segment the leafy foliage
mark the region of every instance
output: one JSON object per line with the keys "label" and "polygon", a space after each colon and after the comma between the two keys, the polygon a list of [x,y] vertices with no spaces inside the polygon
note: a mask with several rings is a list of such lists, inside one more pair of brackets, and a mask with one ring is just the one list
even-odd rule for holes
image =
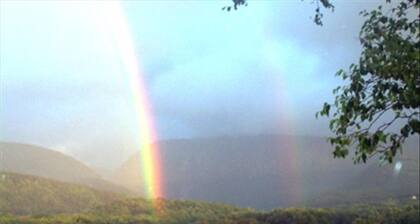
{"label": "leafy foliage", "polygon": [[[323,14],[321,10],[321,4],[323,8],[328,9],[334,10],[334,5],[329,1],[331,0],[315,0],[316,5],[314,21],[316,24],[322,26],[323,24],[322,22]],[[232,0],[233,4],[232,6],[226,6],[222,8],[222,10],[231,11],[232,9],[237,10],[239,6],[246,6],[248,5],[247,0]]]}
{"label": "leafy foliage", "polygon": [[[330,124],[330,128],[336,136],[329,138],[331,144],[335,146],[334,157],[345,158],[349,153],[349,148],[354,146],[356,150],[354,159],[355,163],[366,162],[368,158],[378,154],[382,159],[392,163],[394,157],[407,137],[420,133],[419,109],[420,105],[420,45],[419,18],[418,11],[420,7],[420,1],[412,0],[404,0],[386,12],[381,5],[369,12],[363,10],[360,14],[367,18],[361,29],[359,36],[363,49],[358,63],[350,65],[349,71],[340,70],[335,74],[350,84],[338,87],[332,91],[336,95],[334,104],[325,103],[322,109],[317,115],[330,116],[330,110],[334,110]],[[399,132],[392,132],[390,126],[399,128]]]}
{"label": "leafy foliage", "polygon": [[320,4],[318,3],[321,3],[324,8],[334,10],[334,5],[328,0],[317,0],[316,2],[317,6],[315,10],[315,15],[314,20],[315,24],[322,26],[323,24],[322,20],[323,16],[323,14],[321,10]]}
{"label": "leafy foliage", "polygon": [[[382,159],[392,163],[397,152],[407,137],[420,133],[419,109],[420,105],[420,47],[419,16],[420,0],[401,0],[393,7],[390,0],[386,0],[390,9],[386,11],[382,5],[369,12],[365,10],[360,13],[366,18],[360,32],[359,37],[363,49],[358,63],[350,65],[349,71],[340,70],[335,74],[345,81],[349,81],[348,85],[340,86],[332,91],[336,96],[334,103],[324,103],[322,110],[315,115],[330,117],[330,111],[334,110],[329,126],[335,135],[328,140],[335,148],[333,153],[335,157],[344,158],[349,154],[349,148],[356,147],[354,159],[355,163],[366,162],[368,158],[377,155]],[[314,21],[318,25],[323,25],[322,21],[323,15],[321,8],[334,10],[334,6],[330,0],[315,0],[316,5]],[[247,0],[232,0],[234,4],[233,8],[236,10],[238,6],[247,4]],[[399,125],[399,133],[391,132],[389,127]],[[231,7],[223,7],[229,11]]]}
{"label": "leafy foliage", "polygon": [[233,4],[232,6],[226,6],[221,9],[224,10],[231,11],[232,9],[237,10],[239,6],[247,6],[248,4],[247,5],[247,0],[232,0]]}

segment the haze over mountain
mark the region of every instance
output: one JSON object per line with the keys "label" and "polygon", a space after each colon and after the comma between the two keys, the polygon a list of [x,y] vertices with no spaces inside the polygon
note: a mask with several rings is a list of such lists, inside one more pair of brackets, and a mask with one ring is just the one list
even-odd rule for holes
{"label": "haze over mountain", "polygon": [[[356,166],[349,160],[332,159],[331,148],[324,138],[265,135],[266,136],[227,137],[200,139],[162,141],[158,143],[161,153],[166,197],[173,199],[192,199],[230,203],[245,207],[250,207],[268,209],[303,204],[329,206],[354,202],[379,201],[389,198],[408,198],[412,195],[418,195],[419,178],[418,139],[411,139],[404,147],[404,153],[396,159],[401,166],[399,171],[394,170],[395,163],[391,165],[385,164],[381,166],[376,161]],[[140,154],[135,154],[115,174],[114,181],[142,194],[144,188]]]}
{"label": "haze over mountain", "polygon": [[[38,0],[24,1],[0,0],[0,224],[305,224],[420,223],[419,178],[419,140],[420,78],[418,74],[420,38],[418,11],[420,0],[184,0],[170,1],[136,0],[52,1]],[[363,159],[369,158],[366,164],[354,164],[351,157],[356,148]],[[382,153],[395,161],[388,163],[374,156]],[[408,135],[401,154],[393,154]],[[327,142],[326,136],[336,137],[334,147]],[[348,143],[353,147],[346,158]]]}
{"label": "haze over mountain", "polygon": [[81,162],[65,154],[52,150],[32,145],[25,144],[0,142],[0,171],[12,172],[17,173],[37,176],[61,181],[79,184],[103,190],[122,192],[128,192],[127,190],[119,186],[106,181],[96,172]]}
{"label": "haze over mountain", "polygon": [[[247,136],[170,140],[157,142],[161,153],[165,197],[169,199],[189,199],[228,203],[244,207],[250,207],[262,209],[300,205],[319,206],[328,206],[361,202],[382,201],[389,198],[402,199],[419,194],[418,140],[412,138],[404,145],[404,153],[397,158],[400,168],[395,170],[396,163],[381,166],[375,161],[357,166],[349,159],[344,160],[334,159],[331,154],[331,147],[322,137],[261,135],[259,136]],[[127,193],[131,191],[139,195],[144,195],[144,186],[140,154],[135,154],[115,171],[105,170],[98,172],[71,157],[55,151],[31,145],[12,143],[0,143],[0,170],[4,171],[37,176],[91,187],[102,190]]]}

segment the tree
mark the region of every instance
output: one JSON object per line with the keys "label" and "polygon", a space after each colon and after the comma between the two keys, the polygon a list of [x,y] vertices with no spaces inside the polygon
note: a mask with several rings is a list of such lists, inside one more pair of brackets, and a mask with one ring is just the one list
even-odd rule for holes
{"label": "tree", "polygon": [[[334,89],[335,101],[331,103],[324,103],[321,111],[317,112],[316,116],[330,117],[329,128],[335,134],[328,140],[334,147],[333,156],[340,158],[344,158],[349,154],[350,148],[355,147],[355,154],[354,159],[355,163],[364,162],[375,155],[391,164],[397,152],[402,150],[401,146],[409,136],[420,134],[420,46],[419,17],[420,0],[405,0],[397,1],[386,0],[385,5],[380,5],[375,9],[369,12],[365,10],[360,13],[366,19],[359,33],[359,38],[362,48],[359,62],[350,65],[348,71],[341,69],[335,74],[347,83]],[[316,0],[316,5],[314,21],[317,25],[322,25],[322,16],[321,7],[328,9],[334,9],[333,4],[328,0]],[[247,0],[232,0],[235,5],[226,8],[229,12],[231,8],[236,9],[242,5],[247,5]],[[397,129],[399,132],[394,132],[390,129]]]}
{"label": "tree", "polygon": [[[324,103],[323,108],[317,115],[329,117],[331,109],[334,109],[329,125],[335,136],[329,138],[330,143],[335,147],[333,153],[335,157],[343,158],[347,156],[351,147],[355,147],[354,162],[366,162],[368,158],[377,155],[382,159],[392,163],[394,157],[401,147],[406,138],[412,135],[420,134],[419,108],[420,104],[420,49],[419,16],[418,12],[420,5],[420,0],[403,0],[395,6],[390,5],[391,0],[385,2],[391,7],[385,13],[382,5],[369,12],[363,10],[360,14],[366,18],[359,35],[362,51],[358,63],[351,64],[348,71],[341,69],[335,74],[347,82],[347,85],[340,86],[333,90],[335,98],[334,104]],[[392,132],[391,127],[397,128],[398,132]]]}

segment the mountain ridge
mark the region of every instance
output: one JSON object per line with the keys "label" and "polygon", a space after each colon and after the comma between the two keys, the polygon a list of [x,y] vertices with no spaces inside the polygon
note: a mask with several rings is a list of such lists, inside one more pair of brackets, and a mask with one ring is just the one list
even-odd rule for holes
{"label": "mountain ridge", "polygon": [[121,186],[109,182],[105,180],[95,171],[83,163],[70,156],[60,152],[42,147],[28,144],[8,142],[0,142],[0,171],[12,172],[22,174],[37,176],[66,182],[79,184],[103,190],[125,193],[131,192]]}
{"label": "mountain ridge", "polygon": [[[303,136],[291,138],[293,136],[261,135],[259,136],[243,136],[191,139],[174,139],[162,141],[157,143],[160,150],[164,178],[163,182],[167,189],[167,198],[174,199],[203,200],[234,204],[238,206],[265,209],[280,207],[296,206],[306,202],[325,192],[341,189],[350,183],[364,180],[360,187],[368,189],[374,172],[383,169],[386,175],[394,173],[390,165],[380,169],[373,160],[365,164],[354,165],[352,159],[334,159],[332,155],[332,148],[325,138]],[[142,162],[138,153],[128,159],[115,174],[115,181],[142,195],[143,181],[140,164]],[[417,141],[412,141],[407,143],[404,155],[399,155],[396,159],[418,158]],[[418,177],[414,182],[410,182],[410,193],[418,195],[418,191],[414,191],[412,186],[417,187]],[[393,182],[389,191],[393,193],[400,187]],[[368,178],[362,178],[364,173],[369,173]],[[328,203],[334,203],[340,200],[332,200]],[[402,174],[406,172],[406,166],[404,166]],[[418,167],[414,172],[418,174]],[[353,189],[346,188],[347,192]],[[389,178],[397,178],[390,175]]]}

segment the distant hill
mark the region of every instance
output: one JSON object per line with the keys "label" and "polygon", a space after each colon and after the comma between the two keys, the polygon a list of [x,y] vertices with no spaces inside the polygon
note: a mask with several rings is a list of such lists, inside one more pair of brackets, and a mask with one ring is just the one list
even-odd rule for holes
{"label": "distant hill", "polygon": [[356,203],[373,202],[380,202],[386,199],[391,198],[400,201],[405,201],[410,200],[413,196],[418,197],[419,193],[419,165],[418,152],[417,155],[413,149],[399,158],[398,160],[402,165],[400,173],[392,166],[386,165],[370,164],[360,173],[346,181],[336,189],[325,191],[315,196],[310,200],[308,201],[310,205],[323,207],[342,206],[351,205]]}
{"label": "distant hill", "polygon": [[106,181],[101,178],[101,176],[87,166],[71,157],[59,152],[36,146],[24,144],[0,142],[0,171],[3,171],[31,175],[53,179],[67,182],[80,184],[102,190],[128,193],[129,191],[124,188]]}
{"label": "distant hill", "polygon": [[0,172],[0,214],[13,214],[18,215],[41,214],[73,213],[86,211],[95,207],[103,205],[123,197],[118,194],[102,191],[98,191],[88,187],[51,180],[45,178],[6,172]]}
{"label": "distant hill", "polygon": [[[303,203],[309,205],[333,205],[340,201],[335,198],[322,197],[326,200],[318,200],[321,195],[345,193],[353,192],[361,202],[371,200],[363,194],[370,191],[377,193],[379,200],[413,194],[418,195],[418,141],[411,141],[406,144],[403,157],[397,157],[404,164],[400,173],[396,176],[391,165],[380,167],[374,162],[355,166],[350,158],[345,160],[332,158],[330,145],[323,138],[313,137],[268,136],[222,137],[218,138],[162,141],[158,143],[162,159],[166,197],[170,199],[181,199],[202,200],[229,203],[244,207],[251,207],[263,209],[301,205]],[[117,172],[114,181],[142,194],[143,187],[140,154],[132,156]]]}

